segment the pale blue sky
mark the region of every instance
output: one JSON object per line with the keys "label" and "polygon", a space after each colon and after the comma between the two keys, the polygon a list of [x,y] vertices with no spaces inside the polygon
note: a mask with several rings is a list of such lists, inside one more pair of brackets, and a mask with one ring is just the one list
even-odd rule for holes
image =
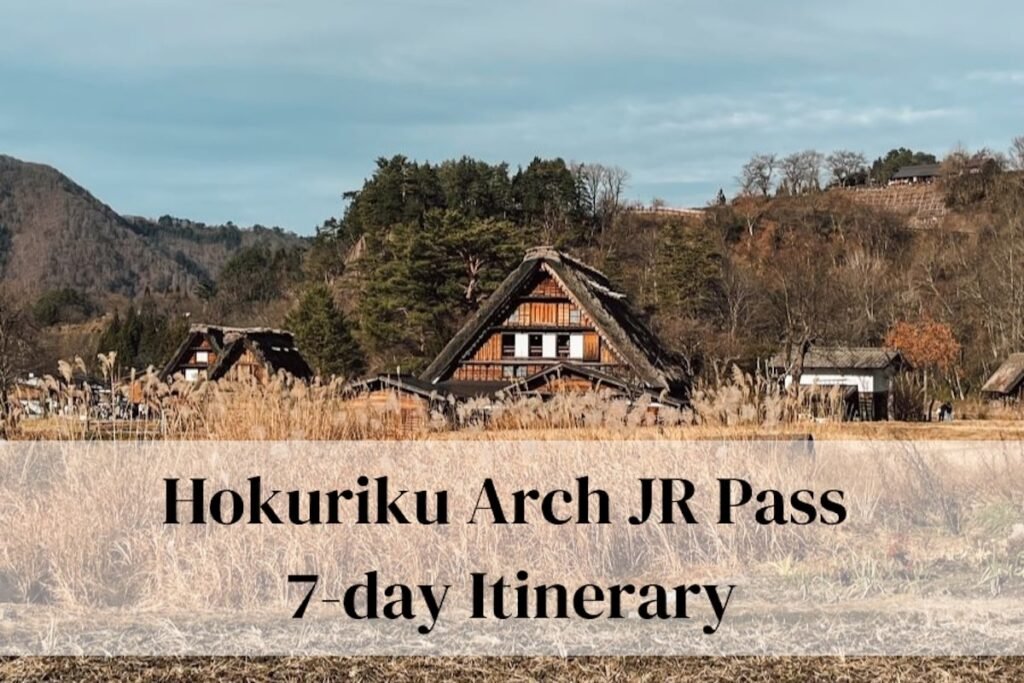
{"label": "pale blue sky", "polygon": [[156,216],[166,213],[203,221],[275,224],[306,233],[342,208],[341,192],[359,187],[378,157],[399,153],[431,162],[463,155],[523,165],[536,155],[620,165],[632,173],[629,196],[646,201],[657,195],[674,205],[704,205],[721,186],[730,192],[740,165],[753,152],[850,147],[873,157],[900,144],[943,154],[957,143],[1006,149],[1012,136],[1024,133],[1024,2],[947,0],[832,3],[816,1],[520,0],[516,2],[377,0],[0,0],[0,152],[57,166],[122,213]]}

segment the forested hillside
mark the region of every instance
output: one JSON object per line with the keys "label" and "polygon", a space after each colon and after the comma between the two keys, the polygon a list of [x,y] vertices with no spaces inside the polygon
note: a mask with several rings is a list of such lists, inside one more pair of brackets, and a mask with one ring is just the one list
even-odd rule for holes
{"label": "forested hillside", "polygon": [[301,238],[280,230],[257,227],[243,230],[231,225],[211,227],[166,216],[156,221],[122,216],[55,169],[0,155],[0,274],[5,285],[34,296],[66,288],[103,301],[109,294],[132,298],[147,292],[191,296],[199,285],[212,283],[231,255],[244,248],[258,245],[273,249],[302,246]]}
{"label": "forested hillside", "polygon": [[552,244],[574,251],[620,283],[666,341],[688,356],[694,372],[710,376],[733,360],[749,367],[779,349],[799,349],[809,342],[882,345],[900,322],[915,330],[950,329],[960,349],[956,362],[934,369],[953,393],[970,392],[1008,352],[1024,348],[1024,269],[1024,178],[998,164],[979,172],[950,172],[935,186],[945,206],[942,218],[924,225],[909,215],[856,200],[851,192],[818,187],[745,193],[731,201],[715,201],[698,217],[632,211],[621,199],[628,176],[618,169],[537,159],[518,171],[468,158],[431,165],[398,157],[381,160],[361,191],[351,194],[344,217],[324,223],[306,262],[309,279],[331,285],[372,368],[421,368],[512,267],[528,244]]}
{"label": "forested hillside", "polygon": [[[360,190],[347,194],[342,216],[326,220],[314,239],[304,240],[272,228],[209,227],[166,216],[155,221],[121,217],[55,171],[4,159],[0,220],[4,227],[4,279],[40,293],[27,301],[33,327],[50,341],[35,346],[34,368],[51,368],[58,353],[94,358],[97,352],[117,350],[120,368],[158,365],[187,322],[290,326],[320,371],[351,376],[365,371],[421,369],[531,247],[542,243],[569,250],[609,274],[668,345],[685,354],[696,377],[714,378],[733,362],[750,369],[776,350],[802,350],[808,343],[881,344],[899,339],[942,346],[944,355],[928,369],[954,395],[970,393],[1007,354],[1024,349],[1024,178],[1008,160],[956,152],[944,160],[942,177],[930,186],[884,186],[897,161],[935,158],[908,150],[895,150],[872,165],[836,166],[826,182],[800,180],[807,167],[759,155],[740,173],[751,181],[735,199],[721,195],[698,213],[643,211],[626,201],[630,176],[620,168],[537,158],[521,169],[465,158],[430,165],[399,156],[379,160]],[[928,194],[927,221],[913,203],[899,199],[907,194]]]}
{"label": "forested hillside", "polygon": [[53,373],[57,358],[78,355],[92,360],[99,349],[118,349],[122,367],[160,364],[169,344],[172,349],[187,314],[220,319],[234,315],[246,320],[263,315],[278,320],[284,315],[284,283],[301,279],[301,262],[308,240],[276,228],[212,226],[167,216],[154,220],[120,215],[56,169],[0,155],[0,281],[5,295],[1,308],[17,314],[9,320],[25,343],[19,345],[17,368]]}

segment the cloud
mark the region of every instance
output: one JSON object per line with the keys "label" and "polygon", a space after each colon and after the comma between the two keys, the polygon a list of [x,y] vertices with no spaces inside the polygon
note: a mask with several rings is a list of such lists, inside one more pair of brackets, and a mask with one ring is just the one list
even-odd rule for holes
{"label": "cloud", "polygon": [[999,85],[1011,84],[1016,85],[1024,85],[1024,71],[1002,70],[1004,71],[976,71],[972,72],[967,75],[967,80]]}
{"label": "cloud", "polygon": [[39,153],[125,212],[191,215],[199,219],[272,222],[304,229],[339,211],[338,193],[359,185],[378,156],[396,153],[433,161],[465,154],[520,165],[536,155],[612,163],[631,170],[635,195],[661,194],[674,203],[700,203],[720,185],[728,186],[744,158],[756,151],[851,148],[873,155],[899,145],[941,151],[957,140],[989,145],[1016,132],[1023,72],[1006,66],[1020,64],[1018,27],[1024,19],[1024,3],[1000,2],[998,10],[982,13],[953,0],[864,1],[855,5],[798,2],[751,3],[746,0],[683,3],[670,0],[524,0],[510,4],[459,0],[353,2],[264,0],[35,0],[6,7],[0,29],[0,150]]}

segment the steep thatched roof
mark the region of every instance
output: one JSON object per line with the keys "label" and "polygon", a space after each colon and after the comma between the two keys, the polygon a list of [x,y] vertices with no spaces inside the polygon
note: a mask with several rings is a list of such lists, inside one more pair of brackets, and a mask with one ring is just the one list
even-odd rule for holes
{"label": "steep thatched roof", "polygon": [[503,282],[449,342],[421,376],[423,380],[433,383],[441,382],[448,377],[458,362],[486,340],[491,325],[509,313],[512,300],[537,272],[545,271],[562,285],[567,293],[594,323],[599,335],[612,347],[634,374],[637,382],[651,389],[667,389],[673,392],[683,390],[688,380],[681,357],[662,346],[640,317],[631,309],[624,294],[613,289],[606,276],[599,271],[565,253],[548,246],[529,250],[522,262]]}
{"label": "steep thatched roof", "polygon": [[[907,364],[899,350],[883,347],[859,347],[837,346],[833,347],[813,346],[805,354],[803,366],[804,370],[815,369],[854,369],[875,370],[887,368],[891,365],[906,366]],[[787,358],[785,353],[781,352],[774,355],[770,360],[771,368],[788,372],[793,366],[793,358]]]}
{"label": "steep thatched roof", "polygon": [[1024,353],[1013,353],[1007,359],[991,376],[982,387],[981,392],[999,395],[1008,395],[1016,393],[1019,389],[1024,376]]}
{"label": "steep thatched roof", "polygon": [[300,379],[310,379],[314,373],[296,347],[293,335],[288,331],[262,327],[244,328],[196,324],[191,326],[186,337],[161,372],[162,379],[168,378],[185,359],[189,351],[202,338],[207,340],[216,356],[216,363],[210,368],[209,377],[215,379],[222,377],[238,358],[245,349],[249,349],[268,366],[271,372],[283,370]]}
{"label": "steep thatched roof", "polygon": [[261,328],[225,330],[223,336],[224,348],[218,356],[216,364],[210,369],[209,378],[215,380],[223,377],[237,361],[244,351],[248,350],[266,366],[271,373],[283,371],[299,379],[307,380],[312,378],[314,373],[297,348],[292,334],[286,331]]}

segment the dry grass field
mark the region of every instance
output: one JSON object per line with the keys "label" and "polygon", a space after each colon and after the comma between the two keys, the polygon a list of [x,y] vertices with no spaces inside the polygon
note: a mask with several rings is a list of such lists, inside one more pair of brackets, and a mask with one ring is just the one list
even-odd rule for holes
{"label": "dry grass field", "polygon": [[[543,404],[527,401],[511,405],[475,406],[488,420],[463,413],[461,429],[453,430],[437,421],[412,430],[395,414],[367,414],[352,410],[331,387],[306,388],[281,381],[271,386],[206,386],[183,396],[158,387],[163,419],[113,422],[67,417],[21,421],[13,435],[17,438],[69,440],[89,439],[282,440],[398,439],[547,440],[647,440],[768,439],[812,436],[816,440],[1024,440],[1024,423],[1014,413],[977,406],[963,406],[958,413],[967,417],[951,423],[846,423],[833,419],[783,418],[788,413],[777,397],[745,398],[726,405],[713,396],[714,410],[693,414],[666,415],[654,422],[646,411],[605,405],[593,397],[565,397]],[[273,680],[661,680],[758,681],[781,680],[1024,680],[1024,658],[882,658],[618,657],[554,658],[398,658],[376,657],[299,658],[26,658],[0,660],[0,680],[110,680],[169,681],[202,679]],[[991,501],[965,520],[968,530],[994,524],[1009,526],[1024,519],[1024,510],[1017,504],[994,509],[1016,491],[1013,482],[1002,482]],[[986,558],[966,568],[982,581],[995,562],[1008,580],[999,586],[1010,594],[1020,594],[1020,557]],[[919,561],[941,560],[921,555]]]}
{"label": "dry grass field", "polygon": [[455,681],[461,682],[492,681],[532,682],[537,681],[696,681],[708,683],[782,683],[881,681],[976,681],[1015,682],[1024,679],[1024,658],[882,658],[878,657],[828,658],[811,657],[751,658],[619,658],[605,657],[583,658],[365,658],[25,658],[0,661],[0,679],[7,681],[82,681],[93,683],[115,680],[157,683],[236,680],[257,683],[276,681],[347,681],[400,682]]}

